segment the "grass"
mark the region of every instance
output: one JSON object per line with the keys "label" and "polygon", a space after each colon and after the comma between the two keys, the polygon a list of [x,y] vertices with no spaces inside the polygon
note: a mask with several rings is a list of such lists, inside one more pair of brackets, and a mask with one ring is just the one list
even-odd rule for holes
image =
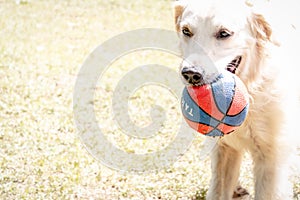
{"label": "grass", "polygon": [[[173,29],[171,2],[159,0],[148,1],[136,0],[123,1],[119,0],[102,1],[88,0],[84,1],[74,0],[61,1],[57,0],[24,0],[18,1],[0,0],[0,165],[0,199],[204,199],[210,177],[208,160],[200,160],[198,155],[202,137],[197,137],[187,153],[168,169],[148,174],[120,173],[105,166],[95,160],[86,150],[80,140],[73,119],[73,89],[77,74],[87,55],[98,45],[117,34],[139,28],[156,28]],[[176,117],[180,115],[177,99],[166,90],[153,86],[136,92],[133,97],[131,111],[133,120],[143,127],[151,121],[146,110],[152,105],[158,103],[167,108],[169,120],[160,135],[144,143],[125,137],[111,121],[104,124],[107,137],[122,149],[131,152],[140,151],[144,147],[152,150],[168,144],[173,138],[179,123]],[[110,97],[119,78],[136,65],[150,63],[154,60],[175,70],[177,69],[178,59],[165,53],[150,51],[141,51],[116,61],[107,72],[102,83],[97,86],[95,107],[98,120],[110,120]],[[249,163],[242,170],[242,183],[252,189],[252,177],[247,173],[251,168]],[[298,180],[295,186],[295,195],[300,194]],[[162,101],[156,101],[162,96]]]}

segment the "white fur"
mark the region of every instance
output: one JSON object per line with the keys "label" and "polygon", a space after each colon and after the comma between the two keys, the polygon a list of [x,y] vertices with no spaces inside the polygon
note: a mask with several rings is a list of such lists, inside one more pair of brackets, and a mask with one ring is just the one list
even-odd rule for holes
{"label": "white fur", "polygon": [[[254,162],[255,200],[283,200],[292,199],[292,187],[288,180],[290,156],[295,148],[294,139],[298,133],[295,126],[298,122],[296,110],[299,108],[297,92],[300,84],[296,76],[294,77],[296,67],[289,56],[294,55],[296,50],[291,50],[289,45],[284,50],[284,45],[280,47],[274,37],[274,31],[262,15],[256,15],[243,1],[235,0],[191,0],[189,1],[178,1],[175,6],[176,26],[180,40],[180,45],[184,59],[181,67],[196,66],[204,76],[205,81],[209,82],[216,78],[219,72],[225,69],[226,65],[238,55],[242,55],[243,59],[236,73],[245,84],[251,97],[249,113],[245,122],[237,131],[221,139],[212,155],[212,178],[207,197],[208,200],[224,200],[231,199],[238,182],[239,172],[243,153],[248,150],[251,154]],[[234,32],[233,36],[225,40],[217,40],[213,35],[222,27]],[[184,36],[181,30],[187,26],[193,34],[191,38]]]}

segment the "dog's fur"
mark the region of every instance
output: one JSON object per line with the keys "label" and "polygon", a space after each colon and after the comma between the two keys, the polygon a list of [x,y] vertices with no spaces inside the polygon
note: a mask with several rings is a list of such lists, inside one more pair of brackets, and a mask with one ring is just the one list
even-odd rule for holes
{"label": "dog's fur", "polygon": [[[297,101],[295,90],[291,88],[297,84],[289,81],[295,80],[286,74],[292,70],[292,63],[288,62],[289,58],[285,58],[279,51],[279,44],[274,40],[272,27],[261,14],[257,14],[242,1],[225,0],[182,0],[175,3],[175,22],[183,58],[181,68],[192,68],[201,73],[203,79],[201,84],[213,81],[218,75],[220,71],[225,70],[227,65],[238,56],[242,56],[242,60],[235,72],[245,84],[251,97],[249,113],[245,122],[237,131],[220,139],[219,143],[212,153],[212,177],[210,186],[207,196],[207,200],[225,200],[246,194],[245,190],[238,190],[243,192],[240,195],[234,192],[238,184],[239,171],[243,153],[248,150],[251,154],[254,162],[255,200],[283,200],[292,199],[292,187],[288,180],[289,156],[292,152],[289,134],[297,134],[293,127],[294,115]],[[221,39],[218,35],[223,30],[232,35]],[[184,84],[192,84],[183,77]],[[189,35],[183,35],[183,29],[187,30]]]}

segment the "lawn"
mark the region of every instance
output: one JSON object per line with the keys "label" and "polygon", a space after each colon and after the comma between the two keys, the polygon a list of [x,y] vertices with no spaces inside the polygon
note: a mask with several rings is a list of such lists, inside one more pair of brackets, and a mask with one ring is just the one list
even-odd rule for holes
{"label": "lawn", "polygon": [[[168,168],[148,173],[119,172],[100,162],[86,150],[74,121],[73,104],[73,94],[78,72],[88,55],[100,44],[121,33],[140,28],[153,28],[173,30],[173,21],[171,0],[125,0],[85,0],[22,0],[18,1],[0,0],[0,158],[0,199],[203,199],[207,190],[210,176],[210,166],[209,159],[200,159],[199,154],[203,138],[197,135],[187,152]],[[167,52],[148,49],[130,53],[112,63],[96,86],[95,97],[95,112],[106,137],[117,147],[132,154],[159,151],[173,141],[180,125],[180,106],[178,98],[170,90],[155,84],[149,84],[134,92],[129,105],[130,119],[143,128],[152,122],[148,111],[155,103],[166,110],[167,119],[163,129],[152,138],[136,139],[123,134],[122,129],[113,122],[111,111],[111,98],[120,78],[137,66],[156,63],[177,71],[180,58]],[[253,193],[253,187],[251,171],[251,162],[247,161],[242,170],[242,183]],[[299,179],[295,179],[295,197],[300,194]]]}

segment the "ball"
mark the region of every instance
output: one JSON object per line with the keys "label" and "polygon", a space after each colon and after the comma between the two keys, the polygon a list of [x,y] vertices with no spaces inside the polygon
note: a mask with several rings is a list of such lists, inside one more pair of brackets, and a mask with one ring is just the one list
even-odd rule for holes
{"label": "ball", "polygon": [[182,112],[185,119],[189,126],[203,135],[215,137],[228,135],[242,125],[246,118],[249,106],[249,96],[246,87],[240,79],[234,74],[224,70],[213,83],[197,86],[186,86],[183,91],[181,102]]}

